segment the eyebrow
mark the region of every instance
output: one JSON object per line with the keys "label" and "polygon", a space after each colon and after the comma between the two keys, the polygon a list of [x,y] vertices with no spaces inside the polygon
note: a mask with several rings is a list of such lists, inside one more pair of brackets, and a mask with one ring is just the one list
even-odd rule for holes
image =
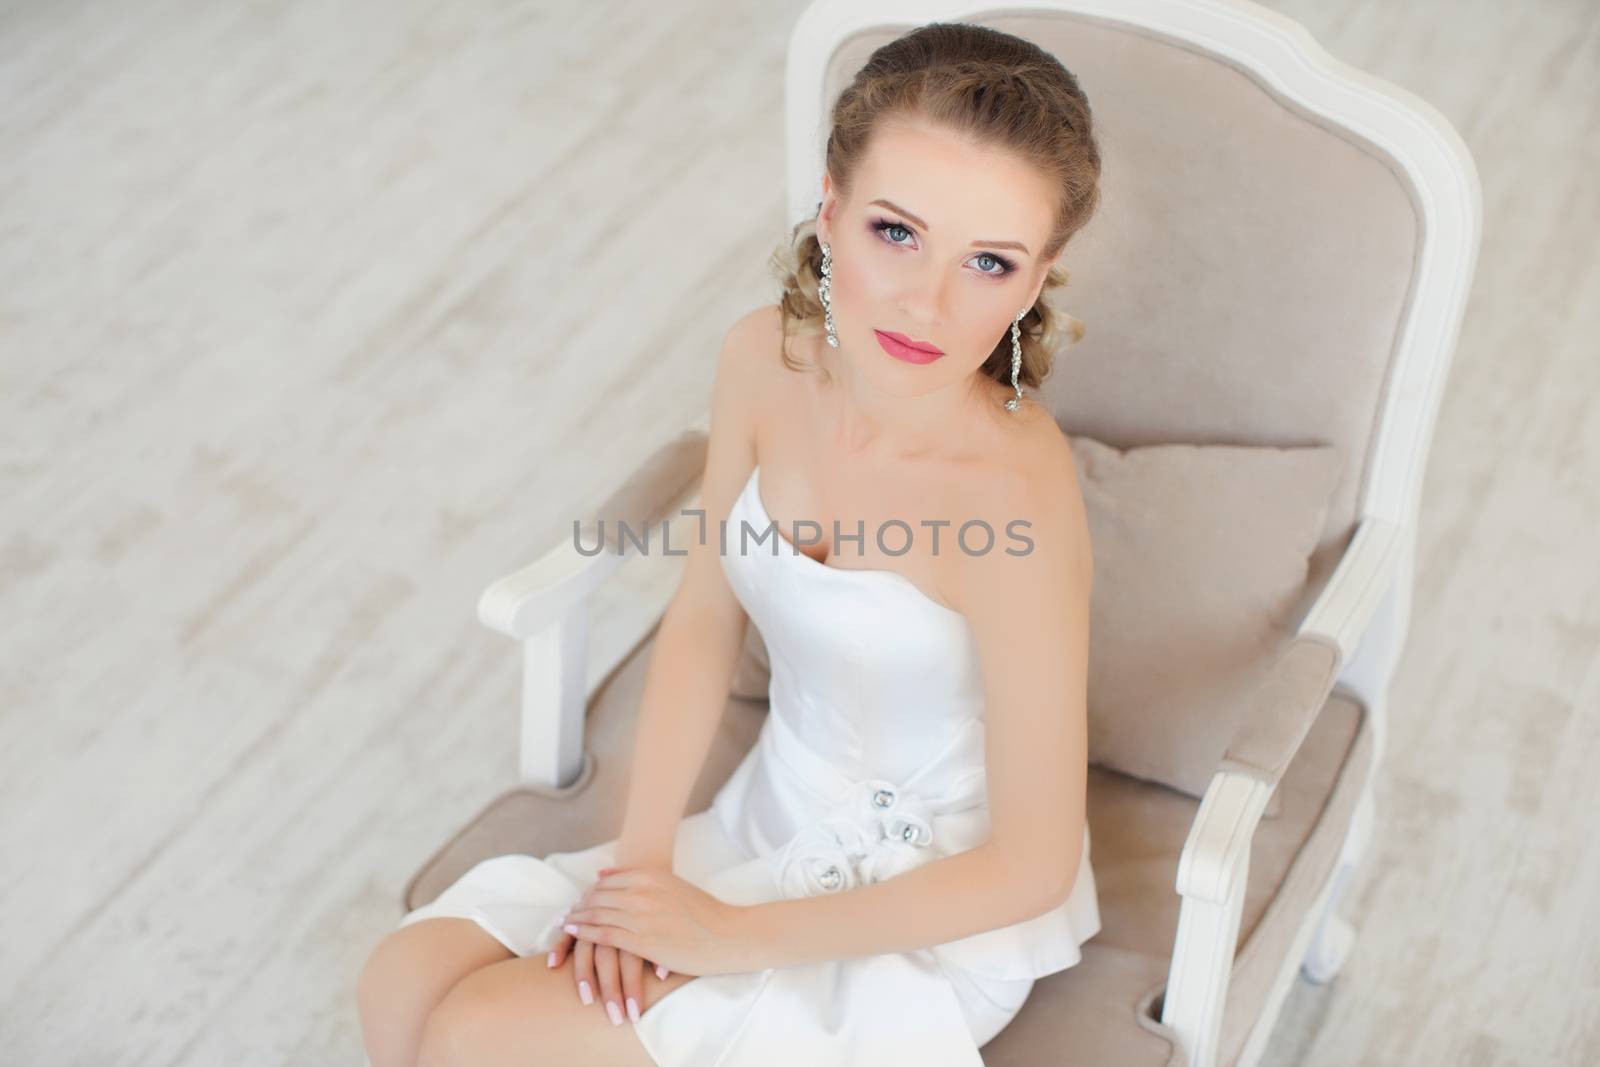
{"label": "eyebrow", "polygon": [[[884,206],[904,216],[916,225],[926,231],[931,232],[931,228],[921,219],[911,212],[885,199],[879,198],[869,203]],[[1032,255],[1023,243],[1011,240],[973,240],[972,247],[980,246],[1014,248],[1026,254]]]}

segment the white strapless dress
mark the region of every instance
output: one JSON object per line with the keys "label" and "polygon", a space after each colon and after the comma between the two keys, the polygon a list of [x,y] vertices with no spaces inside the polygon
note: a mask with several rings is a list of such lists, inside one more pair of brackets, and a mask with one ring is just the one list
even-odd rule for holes
{"label": "white strapless dress", "polygon": [[[722,563],[732,588],[764,639],[771,664],[770,706],[757,741],[705,810],[681,819],[674,854],[674,873],[729,903],[746,904],[851,889],[976,846],[988,836],[982,686],[973,636],[963,616],[937,603],[897,571],[838,568],[807,557],[777,531],[761,499],[758,465],[730,511]],[[1087,827],[1074,890],[1063,904],[1029,920],[919,950],[695,978],[655,1002],[634,1025],[648,1053],[663,1067],[804,1067],[914,1063],[922,1067],[982,1067],[978,1049],[1016,1016],[1036,979],[1078,964],[1081,944],[1101,929]],[[560,918],[615,857],[614,839],[577,852],[495,856],[472,867],[433,901],[405,915],[400,925],[438,916],[469,917],[519,956],[544,956],[560,936]]]}

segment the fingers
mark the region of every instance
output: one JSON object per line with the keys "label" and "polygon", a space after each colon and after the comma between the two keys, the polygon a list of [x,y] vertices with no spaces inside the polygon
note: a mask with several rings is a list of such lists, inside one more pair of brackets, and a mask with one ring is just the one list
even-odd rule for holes
{"label": "fingers", "polygon": [[547,966],[551,968],[558,968],[563,964],[575,939],[572,935],[562,932],[559,936],[554,946],[547,955]]}
{"label": "fingers", "polygon": [[634,1023],[638,1024],[643,996],[642,992],[644,959],[630,951],[619,951],[619,969],[624,1000],[628,1016]]}
{"label": "fingers", "polygon": [[[621,890],[633,881],[637,868],[627,866],[599,868],[596,880],[583,894],[572,910],[572,917],[577,918],[577,913],[584,912],[583,918],[594,916],[599,908],[615,909],[622,898]],[[630,988],[626,985],[628,972],[624,971],[624,997],[631,995],[639,1000],[642,991],[636,986]],[[652,963],[654,971],[658,979],[665,980],[671,973],[670,969],[658,963]],[[637,961],[641,973],[646,960],[621,949],[617,949],[624,960],[631,958]]]}
{"label": "fingers", "polygon": [[614,1025],[620,1025],[623,1020],[623,998],[619,961],[619,951],[616,947],[607,945],[596,945],[594,952],[594,959],[599,985],[600,995],[604,1002],[607,1013]]}
{"label": "fingers", "polygon": [[588,1005],[595,1003],[596,980],[594,962],[594,943],[578,938],[574,948],[574,976],[582,1003]]}

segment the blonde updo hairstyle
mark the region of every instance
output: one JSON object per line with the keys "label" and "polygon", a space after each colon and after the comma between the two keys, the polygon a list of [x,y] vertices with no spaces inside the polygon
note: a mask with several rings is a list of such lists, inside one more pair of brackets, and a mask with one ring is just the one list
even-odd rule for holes
{"label": "blonde updo hairstyle", "polygon": [[[986,27],[967,23],[928,23],[878,48],[834,103],[825,155],[826,170],[839,197],[848,198],[856,168],[879,124],[898,120],[925,121],[969,137],[976,143],[1005,150],[1041,169],[1057,190],[1053,228],[1039,257],[1051,260],[1090,219],[1099,205],[1100,154],[1093,133],[1089,103],[1075,76],[1050,54],[1025,39]],[[824,317],[818,290],[822,257],[815,215],[797,224],[769,262],[782,283],[783,361],[792,370],[813,369],[789,356],[788,337],[823,333]],[[1063,335],[1075,344],[1085,333],[1081,321],[1047,305],[1045,293],[1068,282],[1068,273],[1058,265],[1049,270],[1037,301],[1020,322],[1021,361],[1018,384],[1036,389],[1048,374]],[[981,367],[982,374],[1011,387],[1011,341],[1008,329]]]}

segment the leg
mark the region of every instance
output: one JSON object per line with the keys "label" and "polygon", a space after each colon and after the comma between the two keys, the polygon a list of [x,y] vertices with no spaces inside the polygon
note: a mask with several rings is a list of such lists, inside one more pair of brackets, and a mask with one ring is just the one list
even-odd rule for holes
{"label": "leg", "polygon": [[447,917],[426,919],[391,931],[375,948],[358,978],[357,997],[363,1040],[372,1067],[414,1067],[424,1024],[428,1016],[457,982],[478,969],[514,956],[512,952],[470,919]]}
{"label": "leg", "polygon": [[1360,798],[1336,868],[1330,877],[1331,881],[1316,929],[1302,959],[1302,970],[1309,981],[1321,985],[1332,981],[1344,966],[1354,942],[1356,930],[1352,924],[1336,912],[1356,873],[1356,865],[1365,852],[1370,839],[1374,796],[1370,782]]}
{"label": "leg", "polygon": [[[528,1067],[541,1064],[603,1065],[607,1067],[655,1067],[629,1020],[614,1026],[600,1004],[584,1005],[576,995],[570,955],[559,968],[549,969],[543,957],[515,958],[482,968],[458,982],[426,1020],[416,1067]],[[663,981],[647,970],[642,995],[641,1014],[696,976],[672,973]]]}

